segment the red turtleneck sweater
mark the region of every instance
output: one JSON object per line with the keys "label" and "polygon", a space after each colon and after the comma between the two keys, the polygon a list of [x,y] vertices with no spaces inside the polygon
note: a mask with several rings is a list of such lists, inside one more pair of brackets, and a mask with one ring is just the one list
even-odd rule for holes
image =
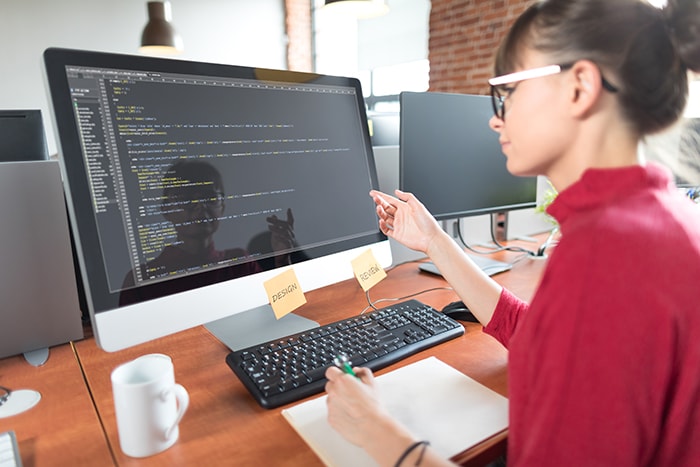
{"label": "red turtleneck sweater", "polygon": [[628,168],[587,171],[578,182],[560,193],[548,211],[559,223],[563,237],[551,256],[537,292],[529,305],[504,291],[486,331],[509,348],[509,384],[510,420],[507,464],[517,466],[700,466],[700,208],[682,195],[672,184],[669,172],[656,164]]}

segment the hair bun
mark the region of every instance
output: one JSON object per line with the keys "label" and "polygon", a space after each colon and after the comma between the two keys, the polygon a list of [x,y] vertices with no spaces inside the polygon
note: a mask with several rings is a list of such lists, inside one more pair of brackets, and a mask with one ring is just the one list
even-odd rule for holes
{"label": "hair bun", "polygon": [[700,72],[700,1],[696,0],[669,0],[664,10],[668,29],[679,56],[687,68],[696,72]]}

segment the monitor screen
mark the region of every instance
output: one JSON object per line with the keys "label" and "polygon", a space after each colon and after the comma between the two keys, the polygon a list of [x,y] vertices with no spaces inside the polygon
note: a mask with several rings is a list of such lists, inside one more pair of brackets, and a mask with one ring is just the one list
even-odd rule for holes
{"label": "monitor screen", "polygon": [[405,92],[400,95],[400,145],[399,182],[402,190],[414,193],[438,220],[443,220],[534,207],[536,203],[537,177],[519,177],[511,175],[506,168],[506,160],[501,150],[497,135],[487,124],[493,113],[489,96],[427,92],[421,93]]}
{"label": "monitor screen", "polygon": [[360,85],[357,79],[138,56],[49,48],[44,54],[45,70],[55,116],[71,217],[88,305],[99,346],[107,350],[115,350],[268,304],[263,282],[292,267],[304,292],[352,277],[351,261],[370,246],[381,265],[392,264],[388,242],[379,230],[369,190],[378,186]]}
{"label": "monitor screen", "polygon": [[48,160],[48,153],[41,111],[37,109],[19,110],[0,110],[0,162],[29,161]]}

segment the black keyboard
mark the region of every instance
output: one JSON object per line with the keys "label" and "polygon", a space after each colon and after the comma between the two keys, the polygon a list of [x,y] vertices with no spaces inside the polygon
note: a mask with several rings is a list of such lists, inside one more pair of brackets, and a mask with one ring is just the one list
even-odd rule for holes
{"label": "black keyboard", "polygon": [[404,302],[262,344],[229,353],[226,358],[227,363],[260,405],[266,408],[274,408],[323,391],[326,383],[325,372],[337,356],[346,354],[352,366],[361,366],[376,370],[380,369],[425,349],[464,334],[464,327],[455,320],[416,300]]}

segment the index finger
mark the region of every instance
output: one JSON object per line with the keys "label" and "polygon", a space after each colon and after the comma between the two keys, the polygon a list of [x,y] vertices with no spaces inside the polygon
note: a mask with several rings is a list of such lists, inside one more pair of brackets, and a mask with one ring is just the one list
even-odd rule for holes
{"label": "index finger", "polygon": [[326,369],[325,374],[326,379],[330,381],[333,381],[344,374],[342,370],[341,370],[335,366],[331,365]]}
{"label": "index finger", "polygon": [[392,196],[382,192],[375,190],[370,190],[370,196],[374,199],[375,203],[380,205],[384,208],[392,206],[392,202],[400,202],[400,200]]}

